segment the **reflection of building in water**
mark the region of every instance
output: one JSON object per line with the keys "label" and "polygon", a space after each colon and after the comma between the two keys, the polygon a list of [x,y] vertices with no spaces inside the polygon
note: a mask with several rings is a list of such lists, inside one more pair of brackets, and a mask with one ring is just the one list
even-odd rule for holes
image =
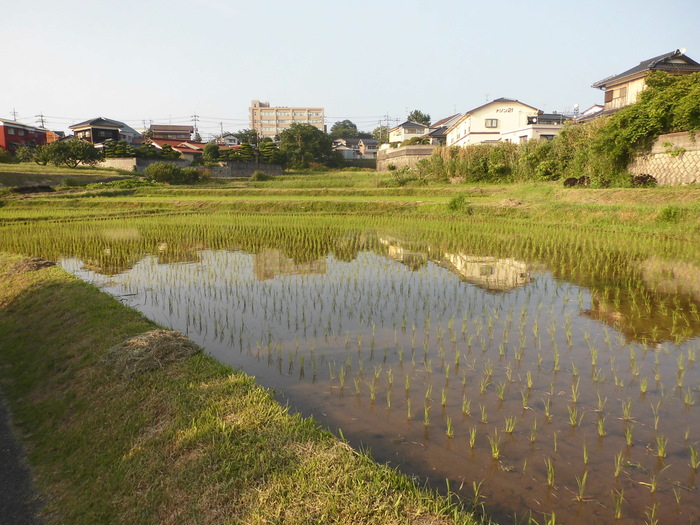
{"label": "reflection of building in water", "polygon": [[326,274],[326,259],[321,259],[304,263],[297,263],[293,259],[286,257],[281,250],[267,248],[254,255],[254,261],[253,270],[254,274],[259,281],[272,279],[279,275],[323,274]]}
{"label": "reflection of building in water", "polygon": [[390,258],[407,266],[412,270],[416,270],[427,264],[428,259],[428,255],[417,251],[413,251],[403,247],[396,239],[380,238],[379,242],[387,248],[387,254]]}
{"label": "reflection of building in water", "polygon": [[523,285],[531,281],[528,265],[524,262],[513,259],[500,259],[493,257],[482,257],[459,254],[445,253],[443,259],[444,264],[465,281],[491,291],[507,291]]}

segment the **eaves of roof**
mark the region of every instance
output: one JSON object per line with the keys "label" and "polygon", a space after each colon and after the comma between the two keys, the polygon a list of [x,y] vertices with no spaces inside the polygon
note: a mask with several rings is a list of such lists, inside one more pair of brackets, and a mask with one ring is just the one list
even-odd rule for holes
{"label": "eaves of roof", "polygon": [[[642,61],[636,66],[627,70],[620,74],[612,75],[592,84],[593,88],[603,89],[608,85],[616,83],[622,80],[636,76],[641,76],[648,71],[652,70],[675,71],[700,71],[700,64],[691,59],[678,50],[670,52],[647,60]],[[674,59],[683,59],[686,63],[679,63],[669,62]]]}

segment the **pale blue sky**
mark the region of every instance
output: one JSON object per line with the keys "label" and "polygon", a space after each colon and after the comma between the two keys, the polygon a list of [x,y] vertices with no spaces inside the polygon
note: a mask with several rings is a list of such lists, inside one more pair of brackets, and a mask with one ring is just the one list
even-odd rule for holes
{"label": "pale blue sky", "polygon": [[270,102],[274,106],[324,106],[328,126],[348,117],[362,129],[371,130],[384,118],[404,120],[409,110],[418,109],[430,114],[434,121],[457,112],[464,112],[496,97],[511,97],[546,111],[570,111],[576,103],[583,109],[602,101],[602,93],[590,87],[593,82],[625,70],[643,60],[683,47],[689,56],[700,62],[700,3],[696,0],[602,0],[400,1],[331,2],[316,0],[245,2],[234,0],[76,0],[72,1],[36,0],[5,7],[0,23],[3,46],[0,118],[13,118],[34,125],[39,113],[46,115],[47,126],[58,130],[90,117],[105,116],[139,127],[145,122],[189,124],[196,113],[204,139],[223,128],[231,132],[248,127],[248,108],[252,98]]}

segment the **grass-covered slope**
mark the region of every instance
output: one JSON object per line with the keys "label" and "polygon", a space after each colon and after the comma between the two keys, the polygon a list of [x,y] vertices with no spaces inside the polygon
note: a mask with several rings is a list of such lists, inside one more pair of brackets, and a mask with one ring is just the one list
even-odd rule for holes
{"label": "grass-covered slope", "polygon": [[353,450],[309,420],[290,414],[250,377],[221,365],[200,352],[186,357],[141,347],[126,364],[107,351],[138,335],[158,328],[108,295],[54,267],[27,264],[22,257],[0,253],[0,385],[10,404],[27,449],[39,492],[46,504],[44,512],[47,523],[201,523],[473,523],[472,517],[460,512],[448,501],[417,487],[413,481]]}

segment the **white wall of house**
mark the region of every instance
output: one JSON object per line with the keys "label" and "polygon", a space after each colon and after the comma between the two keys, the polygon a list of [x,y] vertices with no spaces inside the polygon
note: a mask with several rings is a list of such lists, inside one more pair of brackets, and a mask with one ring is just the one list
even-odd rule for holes
{"label": "white wall of house", "polygon": [[[528,117],[538,115],[538,110],[516,101],[494,101],[464,115],[453,127],[448,130],[446,145],[462,146],[502,140],[503,134],[510,134],[518,130],[525,130],[531,127],[527,123]],[[527,130],[528,135],[534,134],[533,130]]]}
{"label": "white wall of house", "polygon": [[410,140],[411,138],[420,137],[428,133],[430,128],[426,127],[397,127],[390,130],[389,135],[389,142],[402,142],[406,140]]}

